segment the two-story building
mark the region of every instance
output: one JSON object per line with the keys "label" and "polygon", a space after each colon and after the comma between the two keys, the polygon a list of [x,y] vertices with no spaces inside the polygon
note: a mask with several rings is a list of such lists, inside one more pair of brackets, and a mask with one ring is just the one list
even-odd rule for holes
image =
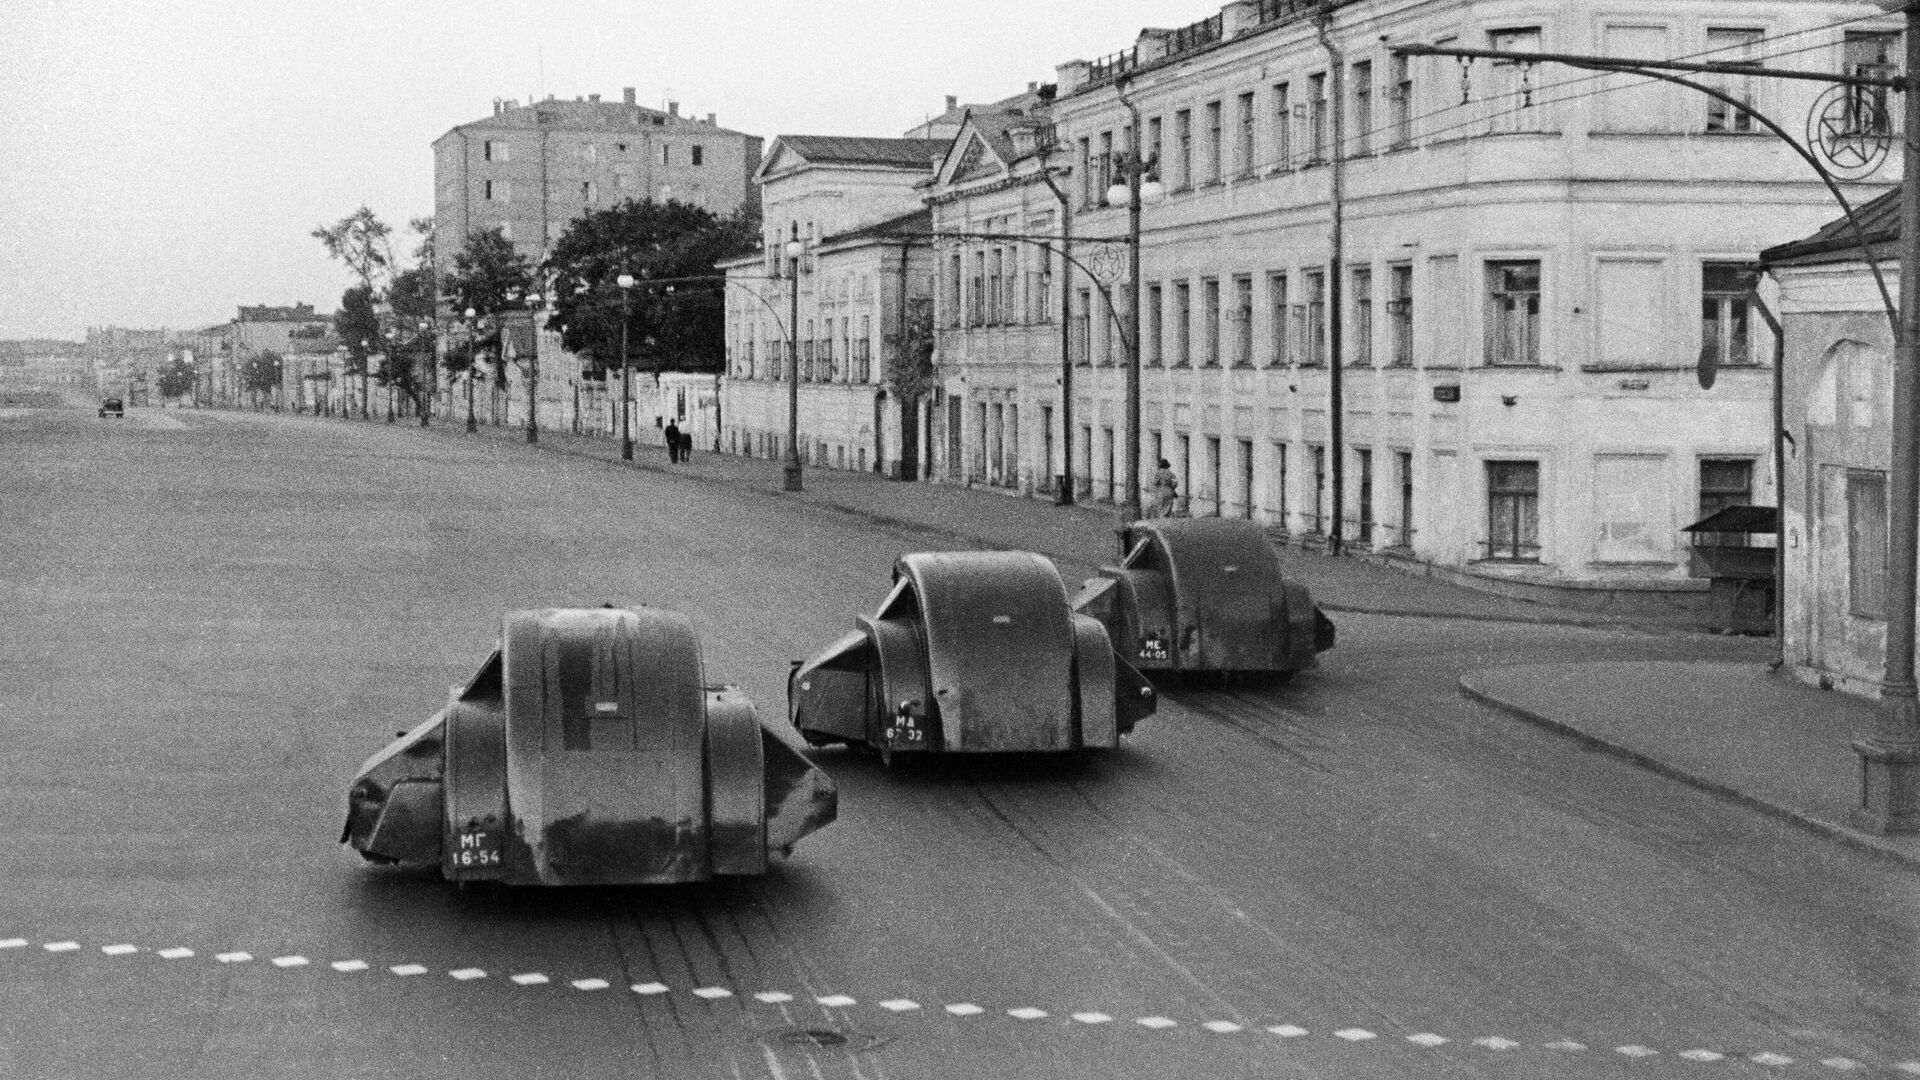
{"label": "two-story building", "polygon": [[728,374],[722,400],[723,446],[728,452],[783,459],[789,444],[790,378],[797,362],[800,459],[811,466],[919,475],[926,404],[916,393],[901,401],[902,380],[889,375],[890,358],[905,355],[930,291],[928,225],[919,190],[948,146],[948,139],[911,138],[890,139],[784,135],[775,139],[758,174],[766,233],[763,252],[720,264],[727,277]]}
{"label": "two-story building", "polygon": [[[1517,592],[1680,601],[1693,591],[1681,529],[1711,507],[1771,499],[1769,424],[1771,343],[1751,296],[1761,249],[1809,232],[1833,213],[1821,181],[1751,113],[1800,124],[1822,87],[1735,73],[1701,75],[1747,108],[1658,81],[1528,62],[1401,55],[1395,44],[1422,43],[1511,51],[1721,59],[1838,71],[1883,63],[1898,25],[1864,3],[1627,0],[1623,3],[1429,0],[1244,0],[1179,30],[1149,30],[1119,54],[1059,66],[1048,165],[1068,197],[1076,253],[1129,238],[1128,214],[1104,195],[1136,145],[1167,197],[1141,209],[1141,476],[1169,459],[1191,513],[1258,517],[1289,536],[1419,560]],[[1046,333],[1007,333],[1039,307],[1087,321],[1075,343],[1073,466],[1096,498],[1124,498],[1126,320],[1135,289],[1112,259],[1060,268],[1050,304],[1023,306],[1008,243],[987,240],[943,246],[940,373],[944,395],[962,398],[945,475],[1040,490],[1039,478],[1065,473],[1059,352]],[[1045,232],[1053,197],[1036,166],[991,197],[958,168],[932,188],[938,239],[954,220],[976,233]],[[1710,389],[1697,377],[1703,354],[1718,368]]]}

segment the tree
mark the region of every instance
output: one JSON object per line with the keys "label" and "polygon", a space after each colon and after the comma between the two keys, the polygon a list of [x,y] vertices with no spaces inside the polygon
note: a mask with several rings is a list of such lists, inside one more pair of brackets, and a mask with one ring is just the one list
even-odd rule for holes
{"label": "tree", "polygon": [[174,356],[158,371],[157,386],[163,399],[176,399],[187,396],[194,390],[197,380],[197,369],[192,362],[180,356]]}
{"label": "tree", "polygon": [[331,257],[344,263],[369,293],[375,292],[376,276],[391,269],[390,227],[380,221],[370,208],[363,206],[331,226],[318,226],[310,234],[325,245]]}
{"label": "tree", "polygon": [[395,276],[387,294],[393,323],[388,341],[388,362],[381,378],[382,384],[395,386],[413,401],[422,426],[427,426],[429,413],[428,399],[434,384],[432,374],[435,339],[432,329],[436,300],[431,262],[401,272]]}
{"label": "tree", "polygon": [[[532,290],[535,278],[532,265],[497,228],[470,233],[462,250],[456,254],[453,275],[440,283],[440,294],[449,298],[455,312],[474,311],[479,318],[519,307],[521,298]],[[502,362],[499,357],[500,333],[496,326],[475,337],[474,349],[492,354],[497,375]],[[449,350],[444,360],[449,373],[466,371],[468,357],[465,350]]]}
{"label": "tree", "polygon": [[280,389],[282,385],[284,362],[280,355],[270,350],[262,350],[247,358],[241,365],[242,388],[256,396],[256,406],[258,403],[258,395],[270,394]]}
{"label": "tree", "polygon": [[[346,351],[347,357],[345,372],[351,376],[365,376],[368,372],[370,354],[382,347],[382,327],[371,286],[354,286],[343,293],[339,310],[334,314],[334,329]],[[362,413],[366,410],[362,401]]]}
{"label": "tree", "polygon": [[724,360],[724,287],[719,280],[670,282],[674,279],[715,277],[714,263],[758,246],[759,223],[745,214],[721,220],[702,208],[674,201],[629,201],[577,218],[555,244],[544,267],[557,291],[553,322],[564,326],[563,347],[589,358],[602,370],[620,365],[622,342],[622,292],[615,282],[622,273],[633,275],[637,283],[626,292],[628,348],[637,352],[650,340],[655,367],[718,371]]}

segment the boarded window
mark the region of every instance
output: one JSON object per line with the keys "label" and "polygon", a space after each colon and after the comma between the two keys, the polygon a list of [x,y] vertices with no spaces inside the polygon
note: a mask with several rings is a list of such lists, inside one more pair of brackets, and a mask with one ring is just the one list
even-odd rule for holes
{"label": "boarded window", "polygon": [[1656,455],[1596,455],[1593,462],[1593,510],[1596,533],[1594,559],[1599,562],[1622,563],[1664,562],[1672,559],[1673,539],[1669,489],[1665,476],[1667,459]]}
{"label": "boarded window", "polygon": [[[1670,114],[1673,96],[1667,83],[1637,75],[1613,74],[1602,78],[1603,91],[1594,98],[1600,113],[1598,126],[1601,131],[1626,133],[1671,132],[1675,130]],[[1670,45],[1670,32],[1664,25],[1613,25],[1603,27],[1601,52],[1610,57],[1644,60],[1663,60],[1671,58],[1676,52]]]}
{"label": "boarded window", "polygon": [[1594,332],[1596,336],[1594,356],[1604,364],[1619,366],[1656,366],[1685,352],[1672,347],[1665,310],[1664,265],[1656,260],[1601,259],[1596,263]]}

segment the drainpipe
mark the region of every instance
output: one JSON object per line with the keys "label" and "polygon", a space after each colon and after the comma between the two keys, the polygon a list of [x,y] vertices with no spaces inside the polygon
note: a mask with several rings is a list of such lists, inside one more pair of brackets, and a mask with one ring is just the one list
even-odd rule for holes
{"label": "drainpipe", "polygon": [[[917,413],[921,403],[918,394],[910,401],[896,388],[896,405],[901,416],[902,436],[902,462],[896,478],[915,481],[920,480]],[[909,255],[912,244],[911,238],[901,238],[898,278],[895,349],[903,363],[907,346],[908,315]],[[908,416],[910,408],[915,413],[912,436],[916,442],[913,475],[906,475],[907,456],[905,452],[909,433]],[[884,470],[884,463],[881,459],[881,428],[876,424],[875,434],[876,450],[876,466]],[[884,356],[881,361],[884,367],[886,360]],[[883,343],[886,337],[883,330]]]}
{"label": "drainpipe", "polygon": [[1327,326],[1328,345],[1331,478],[1331,529],[1327,539],[1327,555],[1339,555],[1343,549],[1344,480],[1343,293],[1344,98],[1343,55],[1329,35],[1333,13],[1333,0],[1324,0],[1318,16],[1316,33],[1329,58],[1329,94],[1331,98],[1330,167],[1329,211],[1330,215]]}

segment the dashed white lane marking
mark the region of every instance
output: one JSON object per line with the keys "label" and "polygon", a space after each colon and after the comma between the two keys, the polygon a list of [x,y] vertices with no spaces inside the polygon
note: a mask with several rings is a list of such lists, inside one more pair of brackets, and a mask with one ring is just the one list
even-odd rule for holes
{"label": "dashed white lane marking", "polygon": [[[1771,1050],[1746,1054],[1745,1061],[1764,1066],[1781,1067],[1795,1064],[1797,1059]],[[1674,1052],[1682,1060],[1705,1063],[1727,1060],[1729,1055],[1719,1051],[1697,1048]],[[1835,1056],[1818,1059],[1820,1065],[1840,1072],[1870,1068],[1867,1063],[1849,1057]],[[1498,1036],[1474,1037],[1472,1044],[1496,1052],[1518,1048],[1523,1044]],[[1662,1051],[1638,1043],[1613,1047],[1615,1054],[1637,1059],[1657,1057]],[[874,1002],[878,1007],[898,1014],[920,1010],[923,1006],[912,999],[896,998]],[[1354,1027],[1333,1031],[1333,1036],[1356,1044],[1379,1038],[1372,1030]],[[712,1002],[733,997],[736,991],[720,985],[691,989],[693,995]],[[1006,1015],[1019,1021],[1047,1019],[1051,1014],[1035,1006],[1007,1008]],[[1180,1022],[1163,1015],[1137,1018],[1134,1023],[1156,1031],[1180,1027]],[[945,1012],[956,1017],[981,1015],[988,1010],[970,1001],[943,1005]],[[1449,1037],[1423,1031],[1406,1037],[1406,1041],[1431,1048],[1448,1044]],[[270,963],[281,970],[307,967],[311,963],[306,956],[291,954],[271,958]],[[1105,1013],[1089,1011],[1070,1014],[1073,1021],[1088,1025],[1112,1024],[1116,1018]],[[1225,1020],[1208,1020],[1198,1026],[1215,1033],[1230,1034],[1247,1030],[1242,1024]],[[820,1006],[845,1009],[858,1003],[851,995],[831,994],[813,998]],[[1284,1039],[1308,1036],[1308,1029],[1291,1024],[1275,1024],[1263,1029]],[[116,943],[98,947],[102,955],[123,956],[146,951],[132,943]],[[793,995],[779,991],[759,991],[750,996],[765,1004],[784,1004],[795,1000]],[[81,952],[82,944],[69,940],[47,941],[41,947],[48,953]],[[509,976],[516,985],[529,986],[550,983],[550,977],[536,971]],[[659,981],[632,985],[633,993],[650,996],[669,993],[672,989]],[[330,962],[331,969],[344,973],[370,970],[370,964],[359,959]],[[248,952],[237,950],[212,954],[222,964],[247,963],[255,958]],[[194,949],[176,946],[152,951],[165,960],[194,958]],[[1584,1043],[1563,1039],[1540,1044],[1543,1049],[1574,1052],[1587,1050]],[[464,982],[487,978],[487,971],[471,967],[448,971],[451,978]],[[604,979],[582,978],[568,983],[579,991],[606,990],[611,984]],[[387,969],[398,977],[425,974],[429,968],[419,964],[397,964]],[[1902,1074],[1920,1076],[1920,1059],[1883,1065]],[[0,950],[27,948],[32,943],[26,938],[0,939]]]}

